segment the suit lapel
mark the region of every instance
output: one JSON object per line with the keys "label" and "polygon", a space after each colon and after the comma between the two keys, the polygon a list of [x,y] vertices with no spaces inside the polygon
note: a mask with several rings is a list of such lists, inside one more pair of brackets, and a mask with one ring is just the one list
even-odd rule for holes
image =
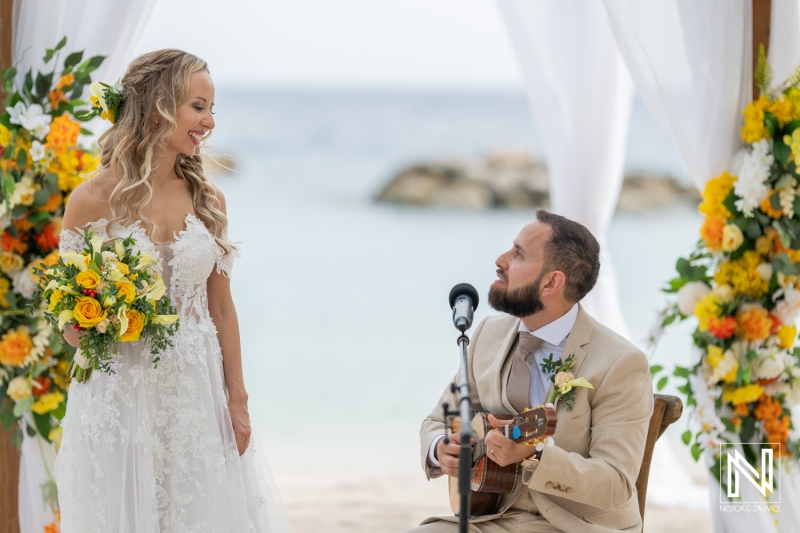
{"label": "suit lapel", "polygon": [[510,351],[516,339],[519,328],[520,319],[517,319],[509,329],[501,344],[500,348],[494,359],[493,367],[491,375],[497,376],[499,380],[496,385],[503,407],[510,413],[518,414],[509,401],[507,395],[507,385],[511,368],[512,357],[510,357]]}
{"label": "suit lapel", "polygon": [[[576,321],[567,339],[561,358],[562,363],[566,361],[570,355],[574,355],[573,359],[574,365],[571,371],[576,377],[580,377],[579,370],[586,356],[586,352],[581,347],[588,343],[591,338],[593,323],[591,317],[584,311],[583,307],[579,304],[579,309]],[[553,393],[554,387],[552,382],[545,396],[545,404]]]}

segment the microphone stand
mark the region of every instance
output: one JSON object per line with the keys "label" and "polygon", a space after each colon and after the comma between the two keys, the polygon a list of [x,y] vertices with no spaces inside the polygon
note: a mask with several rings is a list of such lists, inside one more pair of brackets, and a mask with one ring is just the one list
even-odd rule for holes
{"label": "microphone stand", "polygon": [[459,519],[459,533],[468,533],[468,523],[470,515],[470,504],[472,457],[472,446],[470,442],[472,437],[471,427],[472,415],[470,389],[468,375],[468,366],[467,347],[470,339],[466,336],[465,328],[457,340],[461,353],[461,363],[458,378],[458,383],[451,383],[451,389],[453,393],[458,393],[458,399],[459,409],[451,411],[447,403],[442,404],[446,417],[453,415],[459,415],[461,420],[460,432],[460,445],[458,479],[458,490],[460,498]]}

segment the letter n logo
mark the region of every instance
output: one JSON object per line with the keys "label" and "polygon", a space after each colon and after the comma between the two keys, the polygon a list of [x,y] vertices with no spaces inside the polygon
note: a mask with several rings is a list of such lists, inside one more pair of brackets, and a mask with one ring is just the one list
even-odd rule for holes
{"label": "letter n logo", "polygon": [[729,498],[738,498],[740,490],[740,476],[742,476],[750,482],[760,493],[765,498],[774,492],[773,473],[773,449],[769,448],[762,448],[761,453],[761,458],[762,472],[760,473],[743,457],[735,447],[731,451],[727,451],[727,494]]}

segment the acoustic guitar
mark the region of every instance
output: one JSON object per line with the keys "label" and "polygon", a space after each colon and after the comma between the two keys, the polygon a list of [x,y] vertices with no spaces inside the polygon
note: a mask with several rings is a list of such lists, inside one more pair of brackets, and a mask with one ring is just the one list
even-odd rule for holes
{"label": "acoustic guitar", "polygon": [[[502,467],[487,457],[486,452],[485,436],[493,427],[488,420],[488,412],[475,412],[471,425],[476,442],[473,444],[471,478],[470,514],[474,517],[497,513],[502,495],[513,493],[520,478],[519,472],[520,464],[516,463]],[[556,427],[556,413],[554,408],[539,406],[512,417],[505,415],[494,415],[500,420],[513,420],[502,429],[506,437],[518,443],[526,443],[533,445],[554,434]],[[458,490],[458,478],[449,476],[448,485],[451,508],[457,516],[460,510],[460,496]],[[460,418],[456,417],[453,422],[452,433],[460,432]]]}

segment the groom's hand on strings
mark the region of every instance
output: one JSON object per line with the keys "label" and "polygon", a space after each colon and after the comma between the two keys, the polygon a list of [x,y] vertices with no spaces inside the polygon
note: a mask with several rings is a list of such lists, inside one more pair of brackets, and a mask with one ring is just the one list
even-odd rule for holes
{"label": "groom's hand on strings", "polygon": [[511,420],[500,420],[489,414],[488,419],[494,428],[487,433],[485,440],[487,455],[489,459],[501,466],[517,463],[526,459],[535,453],[535,448],[519,444],[508,438],[499,430],[513,421]]}

